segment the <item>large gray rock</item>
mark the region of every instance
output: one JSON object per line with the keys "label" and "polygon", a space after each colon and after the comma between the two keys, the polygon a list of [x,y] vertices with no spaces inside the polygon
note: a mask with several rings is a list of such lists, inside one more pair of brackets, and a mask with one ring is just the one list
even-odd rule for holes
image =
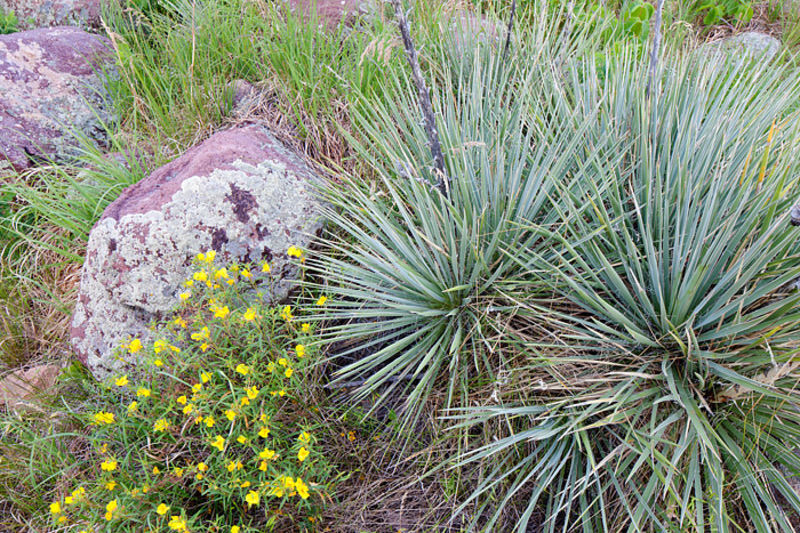
{"label": "large gray rock", "polygon": [[64,25],[80,27],[84,29],[97,29],[101,27],[101,18],[103,5],[106,5],[108,0],[0,0],[0,11],[6,12],[13,11],[18,21],[18,29],[23,30]]}
{"label": "large gray rock", "polygon": [[77,355],[99,379],[125,364],[115,358],[114,350],[129,337],[149,338],[148,323],[173,309],[183,288],[182,284],[193,272],[192,260],[200,251],[216,250],[218,265],[233,261],[271,262],[270,284],[264,284],[265,299],[274,303],[288,295],[296,271],[285,254],[290,245],[306,246],[322,225],[312,193],[312,182],[319,179],[303,161],[280,144],[265,127],[248,125],[218,133],[124,191],[118,199],[108,206],[90,234],[78,299],[73,315],[71,339]]}
{"label": "large gray rock", "polygon": [[16,170],[28,169],[38,159],[62,159],[74,153],[76,145],[74,131],[98,142],[104,142],[105,132],[100,123],[110,121],[112,116],[105,97],[101,68],[111,68],[113,64],[110,45],[107,39],[71,27],[59,27],[22,32],[0,36],[0,169],[10,166]]}
{"label": "large gray rock", "polygon": [[748,31],[717,41],[705,45],[706,51],[712,54],[726,57],[739,58],[743,57],[768,61],[775,57],[780,52],[781,46],[781,42],[774,37],[763,33],[752,31]]}

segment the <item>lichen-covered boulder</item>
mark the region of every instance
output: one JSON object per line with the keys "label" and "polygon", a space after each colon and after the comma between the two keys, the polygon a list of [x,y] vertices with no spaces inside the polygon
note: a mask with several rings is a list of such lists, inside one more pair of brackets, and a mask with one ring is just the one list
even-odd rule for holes
{"label": "lichen-covered boulder", "polygon": [[13,11],[18,21],[18,29],[23,30],[56,26],[76,26],[86,29],[97,29],[101,27],[101,19],[103,6],[107,4],[109,0],[0,0],[0,12],[6,12]]}
{"label": "lichen-covered boulder", "polygon": [[264,284],[264,296],[270,303],[285,298],[293,284],[295,269],[285,252],[291,245],[305,247],[322,226],[312,189],[314,181],[319,179],[299,157],[288,150],[263,126],[247,125],[218,133],[124,191],[105,211],[90,233],[78,299],[73,315],[71,341],[78,356],[99,379],[125,364],[116,358],[114,351],[130,337],[148,338],[148,324],[176,307],[183,283],[193,272],[192,260],[200,251],[215,250],[218,263],[267,261],[271,264],[270,282]]}
{"label": "lichen-covered boulder", "polygon": [[780,52],[781,46],[781,42],[774,37],[763,33],[752,31],[737,34],[731,37],[709,43],[704,46],[705,51],[711,55],[727,59],[739,59],[743,58],[767,61],[771,60]]}
{"label": "lichen-covered boulder", "polygon": [[101,69],[113,67],[113,58],[108,40],[76,28],[57,27],[0,35],[0,169],[11,166],[15,171],[29,168],[38,159],[62,159],[74,153],[76,145],[75,132],[101,143],[106,139],[102,123],[112,121],[112,114],[106,100]]}

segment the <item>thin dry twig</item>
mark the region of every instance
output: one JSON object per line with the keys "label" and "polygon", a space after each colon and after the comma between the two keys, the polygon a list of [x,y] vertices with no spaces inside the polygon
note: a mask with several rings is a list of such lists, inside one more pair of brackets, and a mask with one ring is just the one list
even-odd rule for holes
{"label": "thin dry twig", "polygon": [[506,37],[502,55],[503,59],[505,59],[509,48],[510,48],[511,37],[512,33],[517,4],[516,0],[512,0],[511,11],[507,28]]}
{"label": "thin dry twig", "polygon": [[422,76],[416,49],[411,38],[407,16],[403,10],[400,0],[390,0],[394,9],[407,57],[412,70],[412,76],[419,94],[421,111],[423,116],[423,122],[429,141],[430,148],[433,156],[434,167],[439,176],[438,187],[445,196],[449,196],[449,181],[445,172],[443,155],[437,129],[429,92]]}
{"label": "thin dry twig", "polygon": [[659,56],[659,52],[661,37],[661,26],[664,0],[658,0],[655,13],[654,33],[653,42],[650,59],[650,66],[646,92],[646,97],[649,98],[651,90],[653,79],[655,76]]}

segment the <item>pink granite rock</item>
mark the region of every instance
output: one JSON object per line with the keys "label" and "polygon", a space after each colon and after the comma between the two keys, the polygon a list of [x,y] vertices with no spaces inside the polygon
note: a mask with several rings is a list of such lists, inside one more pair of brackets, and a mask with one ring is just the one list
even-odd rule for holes
{"label": "pink granite rock", "polygon": [[18,21],[19,30],[26,30],[44,27],[60,26],[64,25],[71,26],[77,26],[84,29],[100,29],[101,23],[102,7],[107,4],[108,0],[0,0],[0,11],[5,12],[13,11]]}
{"label": "pink granite rock", "polygon": [[76,144],[73,132],[79,132],[101,143],[105,137],[101,122],[111,120],[111,114],[105,103],[103,83],[99,69],[113,65],[108,40],[69,26],[0,35],[0,168],[9,165],[17,170],[30,167],[36,159],[64,158],[74,151]]}
{"label": "pink granite rock", "polygon": [[329,30],[333,30],[341,24],[351,25],[361,16],[375,13],[381,2],[374,0],[287,0],[292,11],[303,13],[308,18],[315,16],[318,21]]}
{"label": "pink granite rock", "polygon": [[192,258],[201,251],[216,250],[218,264],[234,261],[258,262],[265,260],[271,263],[270,284],[264,284],[265,298],[272,303],[284,298],[290,289],[295,271],[286,254],[289,245],[306,246],[321,227],[310,184],[318,178],[302,160],[279,143],[265,127],[247,125],[218,133],[124,191],[105,211],[90,234],[77,303],[73,315],[71,339],[78,356],[99,379],[125,363],[115,359],[114,350],[129,337],[147,338],[149,321],[164,315],[176,306],[183,281],[193,273]]}

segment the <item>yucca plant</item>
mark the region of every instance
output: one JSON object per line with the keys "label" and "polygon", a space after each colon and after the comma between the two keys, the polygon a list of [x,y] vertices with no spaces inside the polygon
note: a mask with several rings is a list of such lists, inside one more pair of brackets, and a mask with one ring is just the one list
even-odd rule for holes
{"label": "yucca plant", "polygon": [[[410,80],[399,70],[387,80],[383,104],[358,107],[353,116],[358,137],[350,137],[357,153],[374,171],[378,179],[369,186],[350,180],[324,191],[330,207],[326,211],[330,232],[321,252],[306,261],[311,274],[324,281],[328,297],[324,318],[330,322],[324,341],[332,345],[342,365],[337,378],[361,384],[360,394],[399,395],[406,405],[403,421],[412,422],[433,390],[442,391],[447,405],[464,404],[470,379],[491,380],[500,360],[487,339],[496,335],[502,318],[513,315],[516,304],[506,301],[503,288],[526,282],[531,293],[550,289],[535,279],[533,285],[516,277],[523,268],[506,254],[508,250],[541,249],[547,245],[537,232],[525,227],[526,220],[555,223],[559,217],[548,200],[558,189],[581,181],[592,165],[594,151],[583,144],[581,131],[590,129],[591,119],[575,120],[567,106],[553,104],[553,89],[539,90],[544,85],[558,83],[545,56],[561,45],[541,30],[518,52],[528,63],[504,64],[489,46],[467,56],[440,45],[431,86],[450,189],[443,193],[434,186],[440,181],[431,165],[431,156],[415,99],[416,91]],[[565,42],[565,58],[577,45]],[[433,389],[439,378],[445,376],[440,389]]]}
{"label": "yucca plant", "polygon": [[612,135],[610,163],[576,187],[564,188],[553,208],[561,211],[563,224],[551,234],[559,258],[554,262],[533,248],[524,253],[531,275],[540,275],[543,262],[562,301],[530,303],[522,310],[556,313],[558,344],[539,338],[520,342],[531,362],[518,372],[527,382],[526,400],[461,411],[454,416],[467,428],[502,419],[514,431],[460,459],[462,464],[479,460],[493,465],[472,497],[495,509],[494,520],[510,501],[525,501],[516,530],[525,532],[533,511],[544,510],[546,531],[792,531],[790,513],[800,513],[800,496],[793,491],[786,475],[800,475],[800,354],[800,293],[794,284],[800,275],[800,230],[789,223],[789,211],[800,193],[800,78],[796,71],[747,63],[728,65],[702,58],[669,60],[651,98],[645,98],[646,65],[620,56],[607,64],[602,83],[584,63],[569,77],[573,103],[589,112],[598,112],[597,129]]}

